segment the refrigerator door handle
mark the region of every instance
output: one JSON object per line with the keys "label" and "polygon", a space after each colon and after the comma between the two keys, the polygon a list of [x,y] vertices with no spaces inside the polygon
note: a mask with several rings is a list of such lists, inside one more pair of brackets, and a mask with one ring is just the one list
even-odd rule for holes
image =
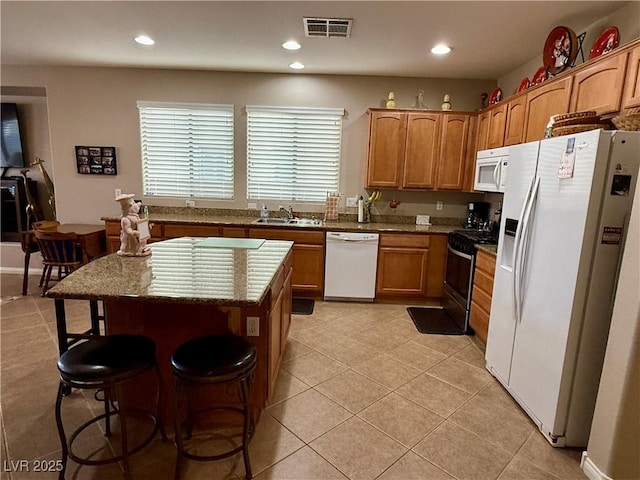
{"label": "refrigerator door handle", "polygon": [[519,221],[516,229],[512,262],[513,268],[512,275],[512,290],[514,310],[514,315],[517,321],[519,320],[519,297],[520,287],[519,283],[518,262],[520,250],[521,239],[526,210],[530,201],[530,198],[535,180],[535,175],[531,179],[525,198],[519,218]]}
{"label": "refrigerator door handle", "polygon": [[526,263],[528,238],[530,230],[530,225],[532,216],[532,212],[535,205],[539,189],[540,181],[540,177],[536,177],[534,186],[522,221],[523,225],[520,242],[519,243],[519,252],[517,260],[517,276],[516,280],[517,284],[517,296],[518,300],[517,311],[517,320],[519,324],[522,320],[523,296],[522,289]]}
{"label": "refrigerator door handle", "polygon": [[498,161],[494,169],[493,173],[493,177],[494,183],[497,189],[499,189],[500,185],[499,184],[499,172],[501,167],[502,161]]}

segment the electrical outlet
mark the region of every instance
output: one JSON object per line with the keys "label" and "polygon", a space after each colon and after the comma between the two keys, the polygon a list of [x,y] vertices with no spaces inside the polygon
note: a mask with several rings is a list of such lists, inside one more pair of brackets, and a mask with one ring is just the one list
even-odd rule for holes
{"label": "electrical outlet", "polygon": [[347,197],[346,202],[346,206],[349,207],[356,207],[357,205],[357,203],[358,197]]}
{"label": "electrical outlet", "polygon": [[115,197],[113,198],[116,198],[121,195],[121,191],[122,192],[120,188],[116,188],[115,191]]}
{"label": "electrical outlet", "polygon": [[259,321],[260,321],[259,317],[247,317],[247,336],[259,336]]}
{"label": "electrical outlet", "polygon": [[443,205],[444,205],[443,201],[437,201],[436,206],[436,210],[440,211],[441,210],[443,209]]}
{"label": "electrical outlet", "polygon": [[188,207],[195,207],[195,200],[186,200],[185,202],[185,206]]}
{"label": "electrical outlet", "polygon": [[248,203],[248,207],[246,207],[250,210],[256,210],[257,208],[257,204],[255,203]]}

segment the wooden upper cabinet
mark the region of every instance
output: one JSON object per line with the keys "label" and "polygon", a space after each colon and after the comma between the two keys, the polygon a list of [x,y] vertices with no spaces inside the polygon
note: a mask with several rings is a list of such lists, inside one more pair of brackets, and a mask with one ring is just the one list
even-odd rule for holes
{"label": "wooden upper cabinet", "polygon": [[408,113],[407,118],[407,125],[406,144],[402,184],[402,188],[433,188],[435,184],[435,175],[440,146],[441,114],[433,113]]}
{"label": "wooden upper cabinet", "polygon": [[367,187],[388,188],[464,190],[467,177],[469,143],[474,142],[471,147],[475,144],[474,135],[469,135],[472,122],[470,114],[447,112],[407,112],[370,110],[370,131],[367,174]]}
{"label": "wooden upper cabinet", "polygon": [[563,79],[552,81],[546,85],[544,84],[527,94],[526,118],[525,127],[525,135],[522,142],[529,142],[543,139],[545,127],[548,123],[551,116],[558,114],[568,113],[571,92],[571,88],[573,77],[569,76]]}
{"label": "wooden upper cabinet", "polygon": [[470,119],[470,115],[458,114],[443,114],[442,119],[442,135],[440,153],[437,172],[437,182],[436,187],[440,189],[451,190],[462,190],[463,186],[466,165],[467,143],[469,131]]}
{"label": "wooden upper cabinet", "polygon": [[477,134],[476,151],[487,150],[490,119],[490,111],[485,111],[478,116]]}
{"label": "wooden upper cabinet", "polygon": [[621,109],[640,106],[640,44],[628,53],[628,58],[624,91],[621,104]]}
{"label": "wooden upper cabinet", "polygon": [[407,115],[400,112],[370,111],[367,180],[367,187],[399,187],[401,178],[404,159]]}
{"label": "wooden upper cabinet", "polygon": [[502,104],[490,110],[490,117],[487,144],[487,148],[496,148],[504,145],[504,139],[506,122],[507,106],[506,104]]}
{"label": "wooden upper cabinet", "polygon": [[521,95],[509,101],[507,105],[507,112],[505,132],[504,145],[507,146],[522,143],[524,134],[526,115],[526,105],[527,107],[526,95]]}
{"label": "wooden upper cabinet", "polygon": [[627,60],[627,53],[621,54],[608,54],[607,57],[590,66],[577,72],[574,76],[571,98],[570,111],[575,112],[594,110],[600,115],[616,112],[620,110]]}

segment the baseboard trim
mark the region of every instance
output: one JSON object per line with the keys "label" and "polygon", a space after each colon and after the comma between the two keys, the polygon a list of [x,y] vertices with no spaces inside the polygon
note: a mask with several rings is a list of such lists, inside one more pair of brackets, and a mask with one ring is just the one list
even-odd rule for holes
{"label": "baseboard trim", "polygon": [[[24,272],[24,268],[20,267],[0,267],[0,274],[17,274],[22,276]],[[42,268],[29,268],[29,275],[40,276],[42,273]]]}
{"label": "baseboard trim", "polygon": [[591,480],[614,480],[602,472],[588,456],[588,452],[584,451],[582,454],[581,463],[581,467],[586,476]]}

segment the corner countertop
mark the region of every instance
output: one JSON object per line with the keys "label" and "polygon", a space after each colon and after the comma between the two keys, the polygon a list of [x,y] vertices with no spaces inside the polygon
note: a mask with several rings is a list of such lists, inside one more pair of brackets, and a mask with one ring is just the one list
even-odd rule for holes
{"label": "corner countertop", "polygon": [[483,244],[477,244],[476,247],[477,249],[486,253],[493,256],[497,256],[497,245]]}
{"label": "corner countertop", "polygon": [[[411,223],[403,223],[383,222],[361,223],[350,221],[324,222],[320,225],[295,225],[289,224],[275,225],[255,224],[256,216],[237,216],[195,213],[157,213],[151,212],[148,218],[151,223],[169,223],[199,225],[240,226],[262,228],[276,228],[333,231],[374,232],[422,233],[445,234],[457,229],[461,229],[460,225],[418,225]],[[120,221],[120,216],[103,216],[102,221]]]}
{"label": "corner countertop", "polygon": [[182,237],[150,244],[152,255],[145,257],[127,257],[111,254],[90,262],[63,279],[47,292],[47,297],[53,298],[97,300],[130,300],[190,304],[207,304],[233,306],[255,306],[262,302],[271,283],[293,246],[292,241],[265,240],[259,248],[213,248],[202,244],[203,238]]}

